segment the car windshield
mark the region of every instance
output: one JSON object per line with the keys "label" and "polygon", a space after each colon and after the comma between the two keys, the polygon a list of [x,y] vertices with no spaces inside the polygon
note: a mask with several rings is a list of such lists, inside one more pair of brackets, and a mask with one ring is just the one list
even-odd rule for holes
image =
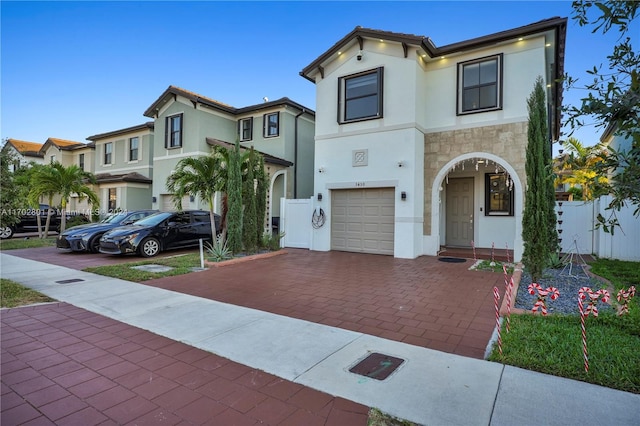
{"label": "car windshield", "polygon": [[161,212],[150,215],[145,218],[135,222],[135,225],[154,226],[158,225],[164,220],[172,216],[175,213],[169,212]]}
{"label": "car windshield", "polygon": [[102,220],[101,219],[100,223],[117,223],[121,220],[122,220],[125,214],[123,213],[115,213],[117,214],[112,214],[106,217]]}

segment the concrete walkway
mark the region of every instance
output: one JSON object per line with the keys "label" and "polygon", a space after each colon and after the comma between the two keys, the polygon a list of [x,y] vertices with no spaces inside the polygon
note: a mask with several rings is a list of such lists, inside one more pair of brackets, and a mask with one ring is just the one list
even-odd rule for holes
{"label": "concrete walkway", "polygon": [[[16,281],[58,300],[218,355],[244,365],[319,391],[359,403],[420,424],[437,425],[603,425],[637,425],[640,418],[640,396],[580,382],[532,372],[481,360],[454,355],[373,336],[215,301],[12,256],[2,253],[0,259],[2,277]],[[377,380],[349,372],[351,368],[374,351],[405,360],[386,380]]]}

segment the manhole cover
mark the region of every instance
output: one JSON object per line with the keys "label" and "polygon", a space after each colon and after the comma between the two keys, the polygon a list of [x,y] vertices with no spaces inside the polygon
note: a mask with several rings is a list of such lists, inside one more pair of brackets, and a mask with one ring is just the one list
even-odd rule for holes
{"label": "manhole cover", "polygon": [[349,370],[350,372],[375,379],[380,380],[384,380],[404,362],[404,360],[399,358],[379,353],[372,353],[363,360]]}
{"label": "manhole cover", "polygon": [[56,281],[56,283],[61,284],[67,284],[76,282],[80,282],[85,281],[82,279],[66,279],[68,280],[64,280]]}
{"label": "manhole cover", "polygon": [[448,257],[439,257],[438,260],[443,262],[454,263],[462,263],[466,262],[466,259],[462,258]]}
{"label": "manhole cover", "polygon": [[146,265],[143,265],[131,267],[134,269],[151,272],[157,273],[166,272],[171,270],[174,268],[169,266],[154,264],[150,264]]}

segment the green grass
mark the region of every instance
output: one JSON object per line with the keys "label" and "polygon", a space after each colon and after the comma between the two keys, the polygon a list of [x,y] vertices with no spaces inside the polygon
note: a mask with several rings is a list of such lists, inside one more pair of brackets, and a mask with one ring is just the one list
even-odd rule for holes
{"label": "green grass", "polygon": [[513,263],[505,263],[498,261],[492,262],[488,260],[481,260],[478,264],[473,267],[474,270],[496,272],[503,273],[503,265],[506,265],[506,269],[508,274],[513,274],[514,268]]}
{"label": "green grass", "polygon": [[[621,390],[640,394],[640,307],[638,292],[631,302],[629,314],[621,317],[612,312],[602,313],[597,317],[590,316],[585,319],[589,365],[589,372],[584,371],[580,317],[564,315],[551,316],[515,315],[511,316],[511,325],[509,333],[502,332],[503,358],[500,357],[497,346],[492,349],[490,360],[544,373],[583,381]],[[640,262],[628,262],[600,259],[592,264],[592,272],[610,280],[617,290],[635,283],[638,290],[640,281]]]}
{"label": "green grass", "polygon": [[36,291],[32,290],[13,281],[6,279],[0,279],[0,306],[4,308],[10,308],[37,303],[42,303],[54,301],[54,300]]}
{"label": "green grass", "polygon": [[[84,268],[84,271],[135,282],[140,282],[164,277],[180,275],[193,272],[193,268],[200,268],[200,257],[199,253],[192,253],[183,255],[152,259],[148,260],[130,263],[104,266]],[[132,268],[134,266],[147,265],[152,264],[169,266],[175,269],[164,272],[153,272],[137,270]]]}
{"label": "green grass", "polygon": [[51,247],[55,246],[56,237],[54,236],[45,239],[41,239],[37,237],[19,238],[0,240],[0,250],[5,250],[24,249],[28,248]]}

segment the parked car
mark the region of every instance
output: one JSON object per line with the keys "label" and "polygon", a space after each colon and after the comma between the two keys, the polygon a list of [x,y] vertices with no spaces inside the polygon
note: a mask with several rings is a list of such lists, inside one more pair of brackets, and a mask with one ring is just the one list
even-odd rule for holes
{"label": "parked car", "polygon": [[[51,214],[49,229],[51,231],[59,232],[62,218],[61,211],[54,208],[50,208],[48,204],[40,204],[38,209],[34,208],[24,209],[23,213],[20,217],[20,221],[12,226],[0,227],[0,239],[7,239],[13,237],[14,233],[29,232],[38,232],[37,218],[40,216],[41,222],[41,230],[45,229],[48,212],[52,213]],[[72,212],[66,212],[66,221],[76,220],[84,222],[89,222],[89,218],[84,215]]]}
{"label": "parked car", "polygon": [[58,249],[76,252],[81,252],[85,251],[95,253],[99,252],[100,239],[104,233],[117,227],[131,224],[150,215],[158,212],[158,210],[137,210],[135,211],[128,211],[111,214],[99,222],[80,225],[69,228],[59,235],[55,242]]}
{"label": "parked car", "polygon": [[[206,242],[212,242],[212,236],[209,212],[201,210],[191,210],[193,211],[169,212],[159,212],[142,219],[131,225],[118,227],[105,233],[101,238],[99,252],[107,254],[119,254],[136,253],[144,257],[152,257],[162,251],[199,245],[199,240],[202,239]],[[216,234],[220,232],[220,215],[215,215]]]}

